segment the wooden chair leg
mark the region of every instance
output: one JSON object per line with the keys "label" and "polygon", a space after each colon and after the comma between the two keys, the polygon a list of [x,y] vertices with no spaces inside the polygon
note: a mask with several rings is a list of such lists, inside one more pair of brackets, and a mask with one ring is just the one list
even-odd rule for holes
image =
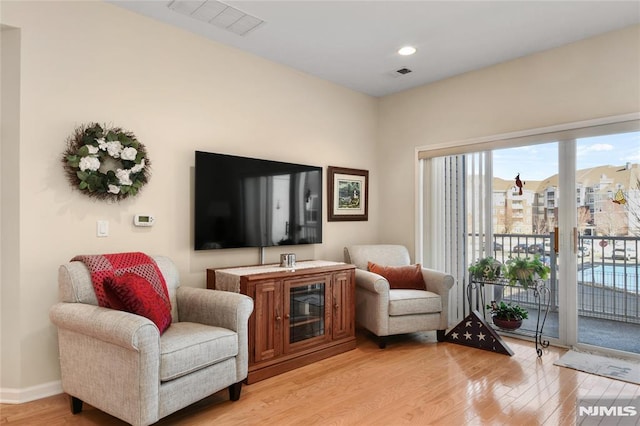
{"label": "wooden chair leg", "polygon": [[242,382],[238,382],[229,386],[228,391],[229,389],[229,396],[231,401],[235,401],[239,400],[241,393],[242,386]]}
{"label": "wooden chair leg", "polygon": [[387,340],[385,336],[379,336],[378,339],[378,345],[380,349],[385,349],[387,344]]}
{"label": "wooden chair leg", "polygon": [[446,338],[446,330],[437,330],[437,341],[440,342],[444,342]]}
{"label": "wooden chair leg", "polygon": [[70,408],[73,415],[77,414],[81,412],[83,407],[83,401],[71,395],[70,400]]}

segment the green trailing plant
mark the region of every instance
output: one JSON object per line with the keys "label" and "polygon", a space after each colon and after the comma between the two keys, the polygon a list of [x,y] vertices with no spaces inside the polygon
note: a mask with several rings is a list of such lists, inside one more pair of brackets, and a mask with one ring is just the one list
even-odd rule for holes
{"label": "green trailing plant", "polygon": [[528,311],[520,306],[516,304],[506,303],[502,301],[498,303],[494,301],[490,305],[486,305],[487,309],[490,309],[492,316],[502,320],[511,321],[520,321],[528,318]]}
{"label": "green trailing plant", "polygon": [[474,263],[467,268],[471,277],[480,280],[490,280],[488,281],[499,279],[502,273],[503,265],[497,260],[490,256],[483,258],[479,259]]}
{"label": "green trailing plant", "polygon": [[505,263],[505,276],[509,281],[510,285],[515,285],[518,283],[525,289],[534,284],[537,279],[545,280],[549,277],[550,271],[550,267],[545,265],[541,260],[539,255],[535,255],[533,258],[527,257],[512,257]]}

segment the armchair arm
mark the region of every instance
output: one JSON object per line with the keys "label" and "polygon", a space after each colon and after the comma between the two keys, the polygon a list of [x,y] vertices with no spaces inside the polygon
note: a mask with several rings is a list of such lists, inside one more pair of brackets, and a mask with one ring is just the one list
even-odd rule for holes
{"label": "armchair arm", "polygon": [[356,291],[356,322],[365,328],[371,331],[378,336],[385,336],[389,334],[389,326],[388,322],[389,310],[389,284],[387,280],[378,274],[364,270],[355,269]]}
{"label": "armchair arm", "polygon": [[254,306],[252,298],[242,294],[231,292],[188,287],[178,287],[177,292],[178,314],[181,321],[195,322],[229,329],[235,331],[238,335],[238,353],[236,365],[237,381],[245,380],[248,373],[248,322]]}
{"label": "armchair arm", "polygon": [[157,339],[159,348],[159,331],[153,322],[144,317],[125,312],[82,303],[66,303],[62,302],[54,305],[50,310],[50,319],[59,328],[81,334],[106,343],[114,344],[126,349],[139,351],[148,340]]}
{"label": "armchair arm", "polygon": [[[158,421],[159,393],[160,334],[157,327],[147,318],[121,311],[113,310],[83,303],[58,303],[50,309],[50,319],[58,328],[59,352],[63,391],[101,410],[114,415],[132,424],[150,424]],[[95,386],[96,382],[104,385]]]}
{"label": "armchair arm", "polygon": [[247,328],[248,319],[253,310],[253,300],[248,296],[237,293],[231,292],[188,287],[178,287],[177,294],[178,314],[181,321],[193,322],[226,328],[238,332]]}
{"label": "armchair arm", "polygon": [[355,269],[356,286],[361,289],[369,291],[373,293],[384,294],[388,295],[389,289],[389,284],[387,280],[378,274],[372,272],[359,269]]}
{"label": "armchair arm", "polygon": [[444,330],[448,328],[448,318],[449,292],[454,283],[454,279],[452,275],[443,272],[425,268],[422,268],[423,277],[425,282],[426,290],[441,295],[442,312],[440,320],[439,330]]}
{"label": "armchair arm", "polygon": [[438,294],[442,297],[448,297],[449,291],[453,286],[454,282],[453,276],[437,270],[422,268],[422,272],[426,287],[426,290]]}

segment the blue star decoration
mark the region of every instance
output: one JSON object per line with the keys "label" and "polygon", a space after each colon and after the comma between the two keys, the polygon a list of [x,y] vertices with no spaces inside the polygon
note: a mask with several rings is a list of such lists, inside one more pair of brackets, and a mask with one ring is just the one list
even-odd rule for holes
{"label": "blue star decoration", "polygon": [[484,320],[479,312],[474,310],[456,326],[446,334],[445,340],[449,342],[512,356],[514,353],[491,326]]}

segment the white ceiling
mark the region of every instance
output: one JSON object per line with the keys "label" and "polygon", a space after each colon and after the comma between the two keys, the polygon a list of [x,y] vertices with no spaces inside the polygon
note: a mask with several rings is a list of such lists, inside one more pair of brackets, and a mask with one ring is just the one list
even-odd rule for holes
{"label": "white ceiling", "polygon": [[[224,1],[228,5],[266,22],[243,36],[174,11],[168,7],[170,0],[133,1],[105,0],[117,5],[209,38],[369,95],[382,96],[569,43],[631,25],[640,23],[640,1],[335,1]],[[404,58],[395,52],[404,45],[414,45],[418,50],[415,55]],[[405,67],[413,71],[402,76],[395,71]]]}

